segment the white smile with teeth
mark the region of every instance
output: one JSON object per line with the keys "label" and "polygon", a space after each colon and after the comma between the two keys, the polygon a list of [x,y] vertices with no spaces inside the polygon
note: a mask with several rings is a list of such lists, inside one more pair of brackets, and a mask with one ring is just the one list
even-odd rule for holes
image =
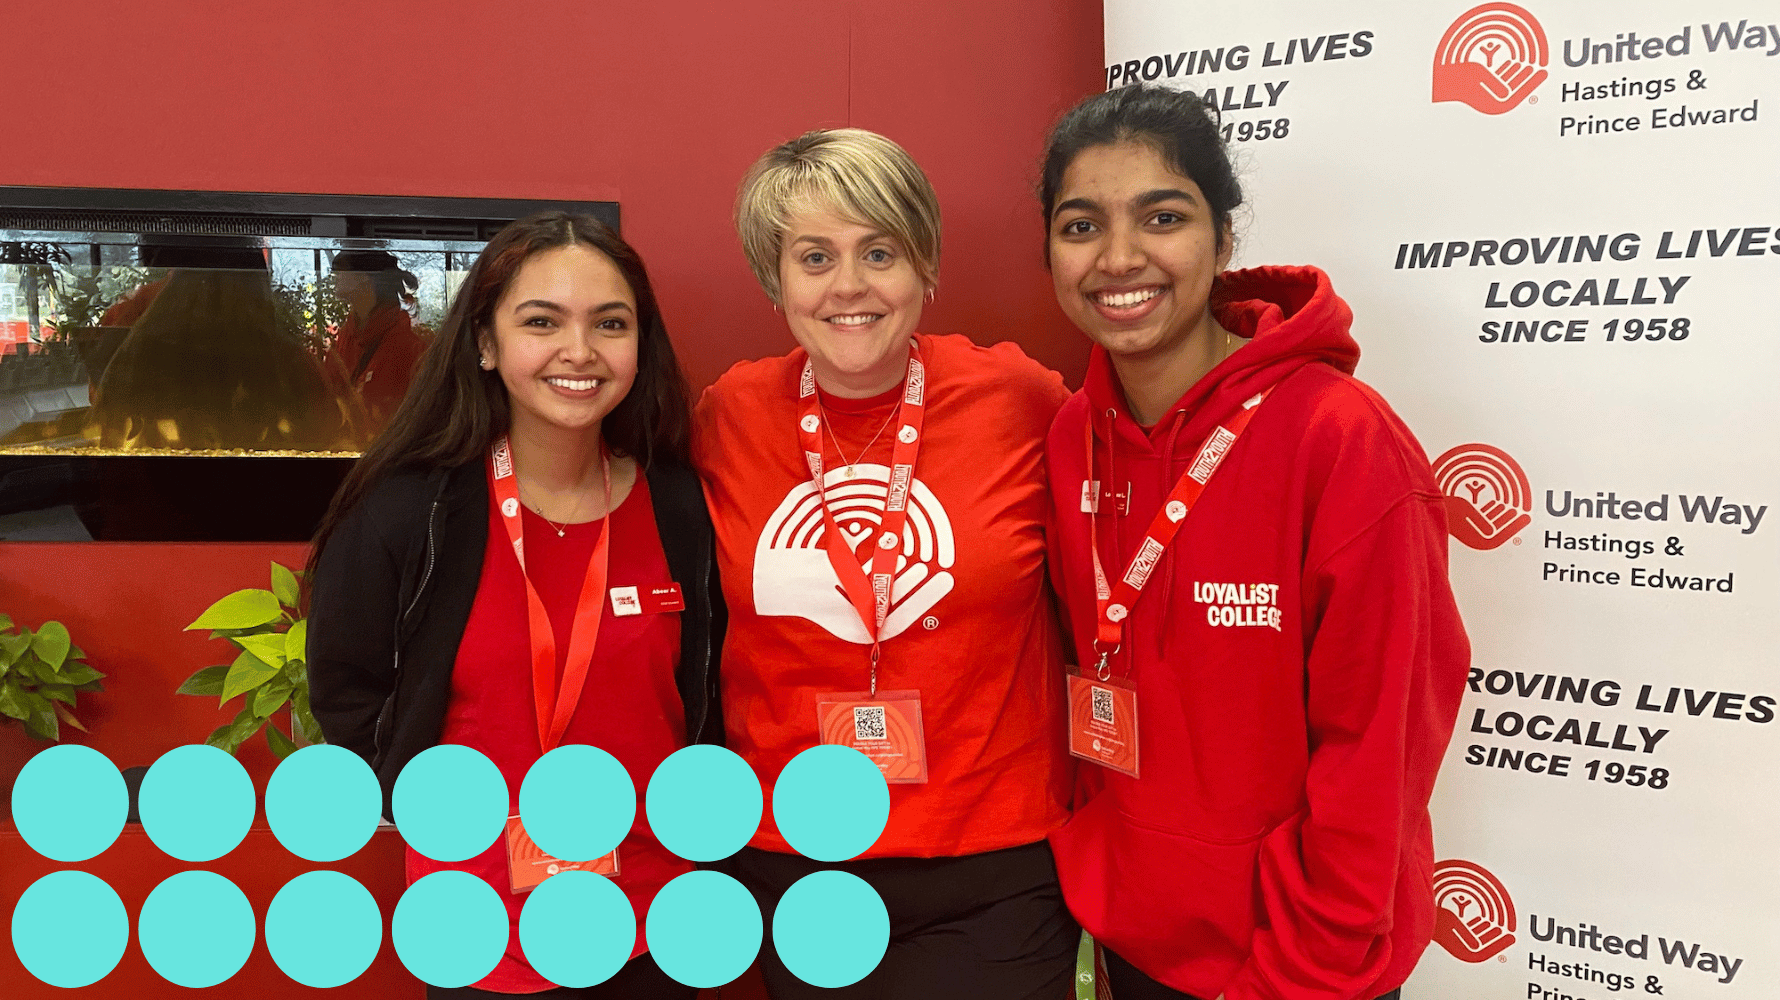
{"label": "white smile with teeth", "polygon": [[1150,300],[1161,293],[1161,288],[1152,288],[1120,293],[1099,293],[1095,295],[1096,300],[1104,305],[1117,308],[1134,306]]}
{"label": "white smile with teeth", "polygon": [[882,318],[882,314],[855,314],[829,317],[827,321],[832,324],[842,326],[856,326],[870,323]]}
{"label": "white smile with teeth", "polygon": [[601,380],[596,378],[574,379],[559,377],[550,377],[545,380],[550,384],[574,391],[584,391],[592,389],[601,384]]}

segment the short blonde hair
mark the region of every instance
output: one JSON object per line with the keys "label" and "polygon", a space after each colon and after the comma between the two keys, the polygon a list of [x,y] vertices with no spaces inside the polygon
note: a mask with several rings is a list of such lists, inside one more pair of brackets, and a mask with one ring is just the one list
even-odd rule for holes
{"label": "short blonde hair", "polygon": [[810,208],[832,211],[859,224],[871,226],[898,241],[911,256],[918,274],[930,288],[937,284],[941,239],[940,213],[937,198],[928,178],[904,149],[884,136],[858,128],[815,130],[768,150],[748,171],[739,188],[734,221],[749,263],[760,284],[773,303],[780,302],[780,257],[791,217]]}

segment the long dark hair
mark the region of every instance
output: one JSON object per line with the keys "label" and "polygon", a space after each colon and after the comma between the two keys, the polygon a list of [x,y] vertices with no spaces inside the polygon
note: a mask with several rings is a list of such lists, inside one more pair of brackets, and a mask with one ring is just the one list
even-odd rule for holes
{"label": "long dark hair", "polygon": [[1226,224],[1233,210],[1243,202],[1243,194],[1218,124],[1199,95],[1162,86],[1138,84],[1094,95],[1078,104],[1060,119],[1049,135],[1038,193],[1048,230],[1059,196],[1064,174],[1080,153],[1091,147],[1134,141],[1151,144],[1174,171],[1193,180],[1207,199],[1221,251]]}
{"label": "long dark hair", "polygon": [[480,368],[478,336],[492,325],[496,305],[523,263],[543,251],[580,244],[604,253],[623,274],[636,300],[639,336],[637,377],[629,393],[602,422],[602,436],[613,451],[633,458],[643,470],[657,463],[686,464],[689,432],[689,390],[667,334],[645,267],[637,252],[607,226],[590,216],[548,211],[521,219],[504,227],[480,253],[461,286],[438,335],[421,358],[404,399],[386,428],[357,461],[340,487],[314,539],[308,566],[313,571],[323,546],[341,520],[384,478],[396,470],[454,467],[481,460],[495,439],[509,430],[509,398],[499,373]]}

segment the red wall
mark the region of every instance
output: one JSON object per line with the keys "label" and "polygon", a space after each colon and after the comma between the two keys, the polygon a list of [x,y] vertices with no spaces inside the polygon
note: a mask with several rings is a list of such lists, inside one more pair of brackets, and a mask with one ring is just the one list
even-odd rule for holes
{"label": "red wall", "polygon": [[[626,234],[649,263],[668,322],[697,388],[738,360],[788,351],[792,340],[751,279],[728,221],[736,182],[749,163],[770,145],[815,126],[862,125],[899,140],[927,170],[941,197],[946,232],[939,296],[921,325],[931,332],[967,332],[983,343],[1009,339],[1078,382],[1086,345],[1057,310],[1040,259],[1043,232],[1031,194],[1044,130],[1063,109],[1100,86],[1101,7],[1091,0],[861,3],[546,0],[507,5],[478,2],[243,4],[237,0],[19,5],[8,12],[9,155],[0,160],[0,184],[619,200]],[[266,586],[267,561],[302,562],[299,545],[0,544],[0,609],[29,625],[59,618],[108,677],[106,692],[82,697],[91,743],[125,767],[202,737],[233,714],[171,691],[193,669],[227,659],[224,644],[179,631],[212,601],[235,588]],[[0,725],[0,790],[37,747],[14,726]],[[262,790],[273,760],[258,740],[240,754]],[[13,986],[10,948],[0,984]]]}

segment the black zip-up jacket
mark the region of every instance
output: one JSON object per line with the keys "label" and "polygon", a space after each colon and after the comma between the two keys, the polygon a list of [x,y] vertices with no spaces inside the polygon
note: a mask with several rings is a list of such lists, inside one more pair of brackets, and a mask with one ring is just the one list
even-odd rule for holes
{"label": "black zip-up jacket", "polygon": [[[394,783],[402,768],[419,753],[437,744],[444,724],[458,648],[475,598],[488,539],[489,492],[483,462],[458,467],[393,473],[342,519],[321,553],[312,583],[306,648],[311,707],[327,742],[358,752],[379,776],[388,817]],[[725,623],[714,559],[714,532],[696,475],[683,465],[656,465],[646,471],[656,522],[672,577],[683,590],[681,650],[676,676],[689,742],[723,743],[717,659]]]}

